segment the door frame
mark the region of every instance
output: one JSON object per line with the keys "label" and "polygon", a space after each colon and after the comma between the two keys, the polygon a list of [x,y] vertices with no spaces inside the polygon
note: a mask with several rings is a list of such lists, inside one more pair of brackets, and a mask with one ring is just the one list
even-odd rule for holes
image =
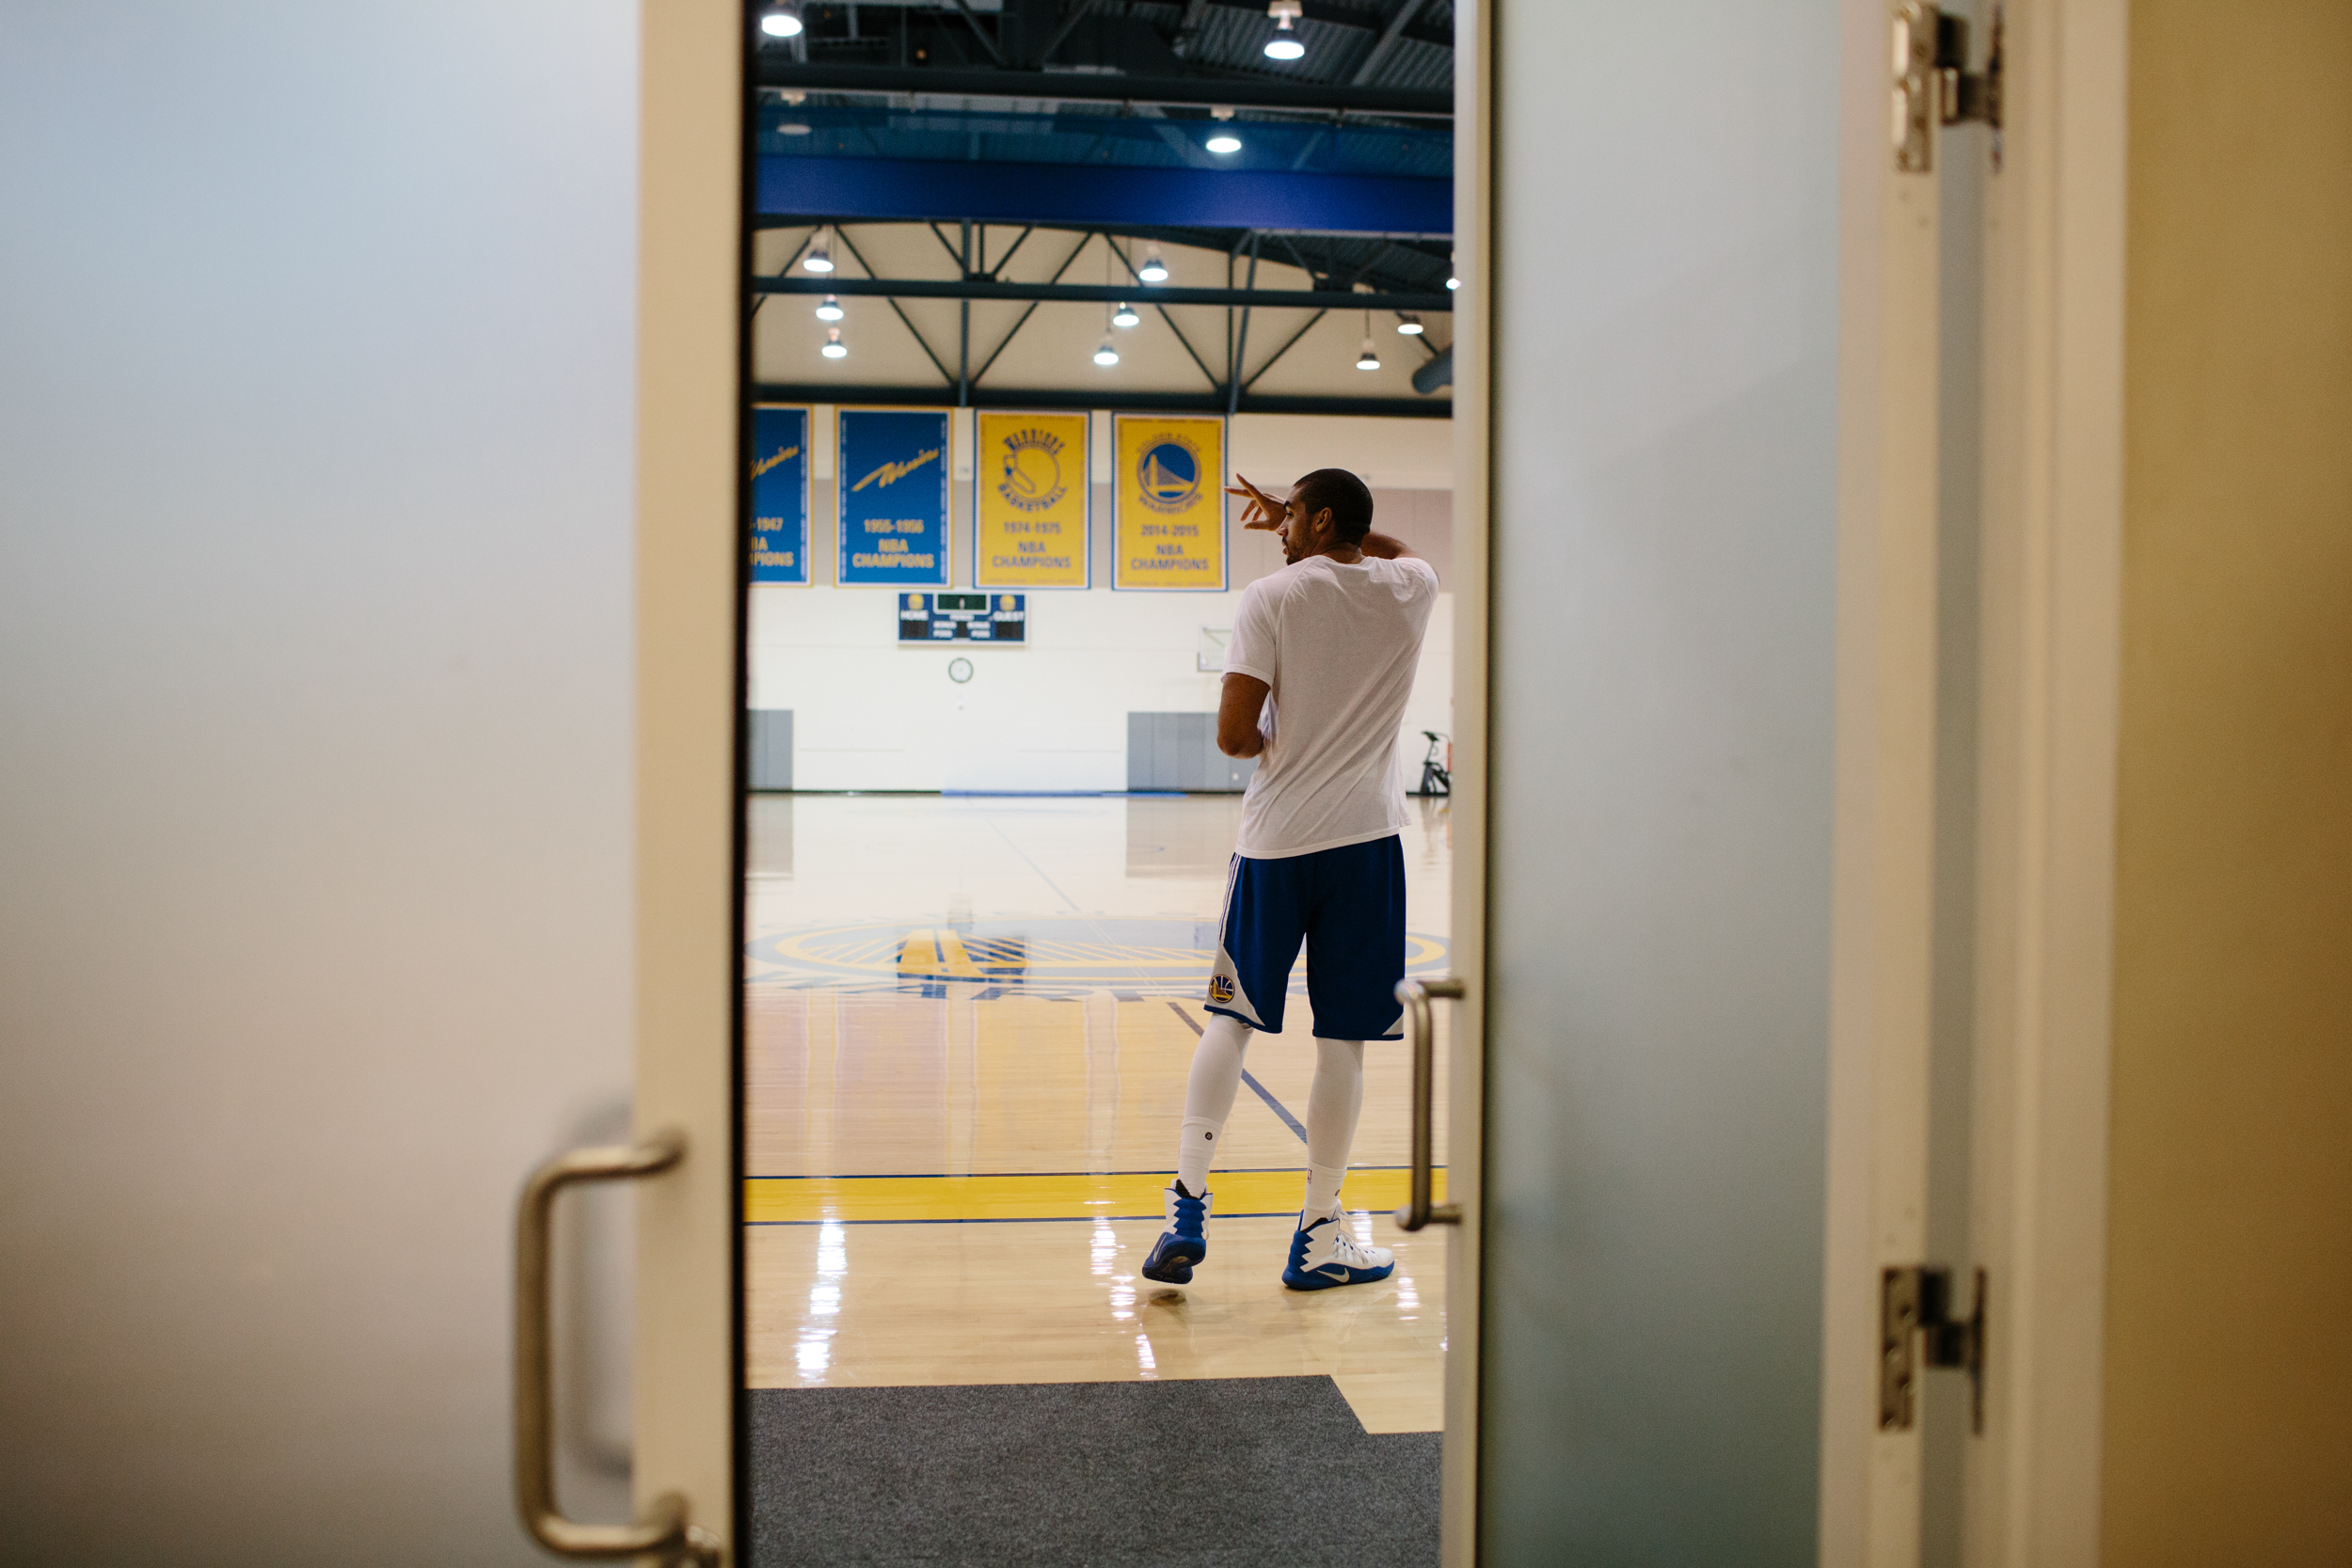
{"label": "door frame", "polygon": [[687,1152],[675,1169],[639,1184],[637,1235],[633,1486],[641,1511],[665,1492],[684,1495],[691,1521],[717,1535],[733,1561],[740,1545],[738,1411],[741,1388],[740,1144],[737,1124],[741,896],[739,869],[741,680],[740,397],[744,11],[739,0],[644,0],[641,9],[635,626],[635,1126],[640,1138],[669,1129],[684,1132]]}
{"label": "door frame", "polygon": [[[750,1499],[734,1486],[743,1456],[739,1106],[740,896],[740,428],[744,38],[740,0],[646,0],[641,8],[636,664],[637,985],[636,1129],[684,1131],[689,1153],[674,1171],[642,1184],[637,1239],[635,1489],[641,1508],[666,1492],[688,1497],[691,1520],[717,1534],[735,1561]],[[1453,923],[1455,972],[1472,980],[1470,998],[1450,1022],[1449,1196],[1466,1214],[1449,1240],[1441,1558],[1450,1566],[1476,1561],[1480,1176],[1482,1172],[1487,578],[1487,288],[1489,8],[1480,0],[1457,8],[1457,117],[1455,473],[1456,623]]]}
{"label": "door frame", "polygon": [[1453,852],[1450,929],[1453,971],[1469,988],[1452,1010],[1448,1062],[1448,1196],[1462,1213],[1447,1242],[1447,1346],[1444,1374],[1440,1561],[1447,1568],[1468,1568],[1478,1560],[1485,1156],[1487,847],[1490,625],[1491,365],[1491,256],[1493,168],[1492,60],[1494,20],[1492,0],[1457,0],[1454,9],[1454,277],[1453,422],[1454,457],[1453,537],[1454,581],[1454,746],[1449,817]]}
{"label": "door frame", "polygon": [[[2116,743],[2119,729],[2127,0],[2006,0],[2003,164],[1986,186],[1981,570],[1971,1259],[1924,1259],[1927,997],[1923,942],[1931,904],[1933,659],[1919,653],[1933,646],[1934,252],[1931,179],[1894,174],[1888,145],[1889,0],[1848,0],[1842,9],[1840,610],[1820,1553],[1824,1568],[1907,1568],[1919,1560],[1919,1434],[1877,1431],[1878,1274],[1883,1264],[1928,1261],[1983,1265],[1991,1277],[1984,1433],[1964,1463],[1963,1561],[2092,1566],[2098,1559]],[[1982,126],[1939,135],[1936,157],[1987,156]]]}

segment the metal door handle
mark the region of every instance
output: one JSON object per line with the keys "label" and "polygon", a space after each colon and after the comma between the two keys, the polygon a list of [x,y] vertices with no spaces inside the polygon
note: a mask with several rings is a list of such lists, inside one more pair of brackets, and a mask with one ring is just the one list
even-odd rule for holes
{"label": "metal door handle", "polygon": [[1448,976],[1424,980],[1407,978],[1398,983],[1393,993],[1405,1008],[1412,1052],[1412,1147],[1408,1207],[1395,1211],[1395,1223],[1407,1231],[1417,1231],[1431,1224],[1459,1224],[1463,1213],[1455,1203],[1433,1204],[1433,1092],[1434,1034],[1431,1003],[1432,998],[1459,999],[1467,994],[1464,982]]}
{"label": "metal door handle", "polygon": [[579,1149],[552,1158],[533,1172],[521,1192],[516,1223],[515,1318],[515,1487],[519,1514],[532,1536],[548,1550],[568,1558],[598,1560],[652,1556],[667,1562],[682,1560],[716,1564],[721,1557],[718,1542],[707,1530],[688,1522],[688,1501],[675,1492],[657,1498],[648,1516],[629,1525],[590,1525],[564,1516],[555,1498],[551,1351],[551,1223],[554,1200],[563,1187],[590,1181],[638,1178],[669,1170],[680,1162],[687,1147],[682,1134],[669,1131],[640,1144]]}

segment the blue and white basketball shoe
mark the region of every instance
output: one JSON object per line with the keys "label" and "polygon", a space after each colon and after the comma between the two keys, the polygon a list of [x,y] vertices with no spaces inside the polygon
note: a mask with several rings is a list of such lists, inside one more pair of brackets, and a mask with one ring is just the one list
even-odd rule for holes
{"label": "blue and white basketball shoe", "polygon": [[1328,1216],[1301,1226],[1295,1233],[1282,1280],[1291,1290],[1309,1291],[1375,1282],[1388,1277],[1394,1268],[1394,1256],[1391,1250],[1363,1243],[1348,1231],[1342,1212],[1335,1207]]}
{"label": "blue and white basketball shoe", "polygon": [[1210,1210],[1211,1195],[1205,1192],[1196,1196],[1176,1180],[1165,1192],[1168,1226],[1139,1271],[1145,1278],[1162,1283],[1179,1285],[1190,1282],[1194,1266],[1206,1257],[1205,1222]]}

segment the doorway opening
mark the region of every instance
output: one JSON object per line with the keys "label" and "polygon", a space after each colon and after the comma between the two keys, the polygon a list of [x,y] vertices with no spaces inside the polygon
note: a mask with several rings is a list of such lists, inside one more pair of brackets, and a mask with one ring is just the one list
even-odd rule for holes
{"label": "doorway opening", "polygon": [[[1311,21],[1250,5],[1108,8],[977,3],[749,8],[745,449],[749,457],[742,1257],[749,1561],[1156,1560],[1174,1543],[1220,1561],[1296,1561],[1339,1492],[1365,1530],[1349,1561],[1435,1562],[1446,1312],[1442,1232],[1401,1233],[1410,1135],[1407,1047],[1373,1039],[1343,1208],[1350,1233],[1396,1256],[1390,1278],[1346,1291],[1285,1291],[1279,1274],[1299,1213],[1314,1033],[1301,957],[1285,1031],[1254,1037],[1213,1178],[1215,1257],[1181,1287],[1142,1277],[1163,1214],[1251,764],[1217,748],[1215,715],[1241,592],[1283,565],[1280,545],[1220,493],[1236,473],[1279,492],[1312,468],[1346,467],[1371,488],[1375,521],[1451,580],[1452,14],[1444,4],[1329,6]],[[1408,975],[1442,974],[1451,945],[1451,591],[1431,615],[1397,740]]]}

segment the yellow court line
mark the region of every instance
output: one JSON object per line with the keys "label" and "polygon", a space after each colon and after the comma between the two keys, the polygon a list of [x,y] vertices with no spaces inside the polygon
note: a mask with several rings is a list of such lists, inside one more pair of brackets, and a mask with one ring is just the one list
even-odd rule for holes
{"label": "yellow court line", "polygon": [[[751,1179],[745,1184],[745,1218],[754,1224],[932,1222],[1162,1217],[1166,1175],[1121,1173]],[[1295,1211],[1302,1195],[1302,1172],[1276,1170],[1225,1172],[1212,1178],[1213,1214],[1278,1214]],[[1342,1197],[1348,1209],[1392,1210],[1406,1202],[1408,1172],[1399,1167],[1351,1170]],[[1444,1198],[1447,1172],[1440,1166],[1435,1173],[1434,1196]]]}

